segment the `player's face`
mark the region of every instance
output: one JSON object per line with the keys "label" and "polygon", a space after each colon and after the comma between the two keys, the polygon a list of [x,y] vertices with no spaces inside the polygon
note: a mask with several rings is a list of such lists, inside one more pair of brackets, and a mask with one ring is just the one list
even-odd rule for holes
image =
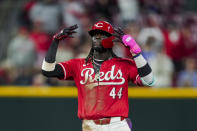
{"label": "player's face", "polygon": [[107,36],[101,33],[96,33],[92,38],[92,46],[94,50],[99,51],[105,50],[104,49],[104,47],[102,45],[102,40],[107,38]]}

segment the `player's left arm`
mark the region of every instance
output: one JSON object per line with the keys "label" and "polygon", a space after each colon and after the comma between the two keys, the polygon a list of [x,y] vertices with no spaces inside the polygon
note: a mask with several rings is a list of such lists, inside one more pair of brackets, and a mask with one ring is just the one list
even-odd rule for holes
{"label": "player's left arm", "polygon": [[155,82],[152,70],[150,66],[141,53],[142,52],[140,47],[136,42],[132,36],[124,33],[121,28],[115,28],[115,32],[114,36],[119,39],[114,40],[117,42],[120,42],[124,44],[126,46],[130,48],[130,51],[136,64],[138,71],[139,75],[143,85],[148,86],[153,86]]}

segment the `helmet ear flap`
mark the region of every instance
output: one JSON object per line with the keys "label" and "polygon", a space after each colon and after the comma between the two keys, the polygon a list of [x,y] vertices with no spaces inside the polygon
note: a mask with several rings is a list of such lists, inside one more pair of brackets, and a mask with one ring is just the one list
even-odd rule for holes
{"label": "helmet ear flap", "polygon": [[113,44],[113,39],[116,39],[114,38],[116,37],[112,36],[110,37],[109,37],[105,39],[101,40],[103,41],[101,42],[103,47],[106,48],[112,48],[114,43]]}

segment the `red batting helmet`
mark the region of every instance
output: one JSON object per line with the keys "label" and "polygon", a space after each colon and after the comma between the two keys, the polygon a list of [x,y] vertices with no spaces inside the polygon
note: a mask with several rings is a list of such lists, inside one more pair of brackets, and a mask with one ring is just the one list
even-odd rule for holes
{"label": "red batting helmet", "polygon": [[102,43],[103,47],[106,48],[112,48],[113,44],[112,40],[113,38],[114,37],[110,37],[114,32],[114,30],[111,24],[105,21],[101,21],[97,22],[93,25],[91,30],[89,31],[89,35],[92,36],[96,33],[95,32],[103,31],[101,32],[103,33],[109,37],[109,38],[103,40]]}

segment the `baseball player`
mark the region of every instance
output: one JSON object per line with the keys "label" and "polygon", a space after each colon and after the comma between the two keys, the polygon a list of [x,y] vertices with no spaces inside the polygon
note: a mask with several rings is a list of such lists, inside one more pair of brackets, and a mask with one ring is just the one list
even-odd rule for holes
{"label": "baseball player", "polygon": [[[82,121],[82,127],[83,131],[131,131],[131,123],[128,117],[129,108],[128,101],[128,82],[131,81],[135,84],[141,86],[152,86],[154,83],[153,74],[151,68],[147,62],[141,54],[141,49],[135,41],[130,35],[126,34],[119,28],[113,28],[111,24],[107,22],[103,21],[99,21],[93,25],[89,33],[92,39],[92,47],[90,50],[89,55],[85,58],[74,59],[56,64],[55,58],[58,46],[60,40],[73,37],[73,34],[76,33],[77,25],[72,26],[64,29],[58,33],[53,37],[53,41],[47,53],[42,65],[42,72],[44,76],[51,77],[56,77],[62,80],[74,80],[78,89],[78,116]],[[112,49],[114,42],[120,42],[130,49],[133,58],[130,59],[120,58],[113,53]]]}

